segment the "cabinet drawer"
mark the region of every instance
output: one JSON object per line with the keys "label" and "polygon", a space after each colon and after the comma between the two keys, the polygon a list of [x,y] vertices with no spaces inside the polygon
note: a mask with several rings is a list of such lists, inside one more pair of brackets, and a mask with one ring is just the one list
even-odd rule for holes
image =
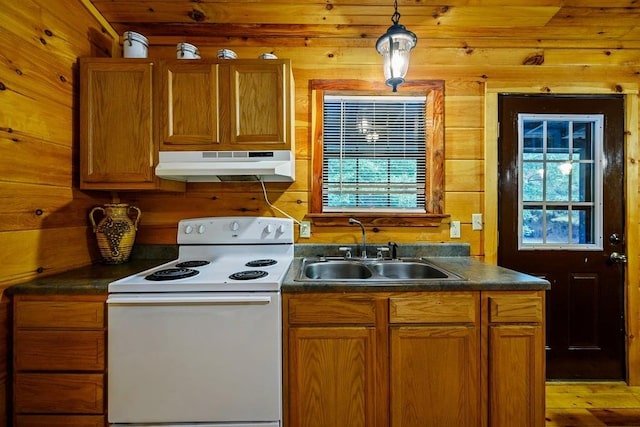
{"label": "cabinet drawer", "polygon": [[104,410],[103,400],[104,374],[60,374],[38,373],[16,373],[15,378],[15,413],[88,414],[102,414]]}
{"label": "cabinet drawer", "polygon": [[479,303],[479,298],[477,294],[473,293],[426,293],[418,295],[414,294],[406,296],[395,296],[390,298],[389,302],[390,306],[389,309],[390,323],[476,323]]}
{"label": "cabinet drawer", "polygon": [[494,295],[488,296],[488,305],[489,321],[493,323],[528,322],[541,322],[543,317],[543,298],[536,295],[512,295]]}
{"label": "cabinet drawer", "polygon": [[16,418],[16,427],[103,427],[106,425],[104,416],[98,415],[18,415]]}
{"label": "cabinet drawer", "polygon": [[375,299],[366,297],[354,297],[342,296],[339,298],[321,297],[305,298],[290,298],[288,305],[288,319],[290,324],[375,324]]}
{"label": "cabinet drawer", "polygon": [[15,326],[19,328],[21,327],[64,328],[104,328],[104,301],[40,301],[20,300],[16,302],[15,313]]}
{"label": "cabinet drawer", "polygon": [[18,330],[14,339],[15,351],[15,369],[20,370],[40,370],[44,371],[65,370],[87,371],[104,370],[105,348],[105,331],[88,331]]}

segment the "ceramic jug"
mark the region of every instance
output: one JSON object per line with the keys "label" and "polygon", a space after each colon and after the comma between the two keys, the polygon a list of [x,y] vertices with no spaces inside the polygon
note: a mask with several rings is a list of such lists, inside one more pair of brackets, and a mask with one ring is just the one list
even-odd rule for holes
{"label": "ceramic jug", "polygon": [[[95,207],[90,211],[89,216],[97,241],[104,262],[108,264],[120,264],[128,261],[132,249],[141,215],[141,211],[137,207],[122,203],[113,203]],[[102,213],[102,218],[97,223],[94,215],[97,211]],[[136,213],[135,218],[129,216],[132,211]]]}

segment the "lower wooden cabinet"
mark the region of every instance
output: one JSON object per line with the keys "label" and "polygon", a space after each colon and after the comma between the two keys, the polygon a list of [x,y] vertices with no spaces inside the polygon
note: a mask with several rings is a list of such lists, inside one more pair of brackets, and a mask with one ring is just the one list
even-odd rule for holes
{"label": "lower wooden cabinet", "polygon": [[489,292],[482,295],[483,317],[483,326],[487,339],[487,344],[484,349],[488,364],[487,368],[488,386],[488,427],[510,427],[516,425],[522,427],[537,427],[545,425],[545,408],[544,393],[545,387],[544,320],[544,292]]}
{"label": "lower wooden cabinet", "polygon": [[390,396],[391,400],[390,421],[391,427],[404,427],[481,426],[480,407],[480,357],[479,298],[478,293],[461,292],[457,293],[426,293],[389,297],[390,311]]}
{"label": "lower wooden cabinet", "polygon": [[303,298],[284,299],[288,302],[288,338],[289,372],[288,391],[285,384],[285,396],[289,396],[288,422],[284,425],[295,426],[335,426],[364,427],[374,426],[376,418],[378,362],[375,299],[366,295],[336,298],[332,296],[320,297],[310,300]]}
{"label": "lower wooden cabinet", "polygon": [[544,345],[543,308],[544,291],[459,292],[352,293],[285,293],[283,297],[285,379],[284,427],[324,427],[347,426],[386,427],[481,427],[544,426]]}
{"label": "lower wooden cabinet", "polygon": [[105,378],[106,367],[105,360],[106,339],[105,296],[95,295],[52,296],[18,295],[14,297],[14,335],[13,418],[15,427],[93,427],[106,425]]}

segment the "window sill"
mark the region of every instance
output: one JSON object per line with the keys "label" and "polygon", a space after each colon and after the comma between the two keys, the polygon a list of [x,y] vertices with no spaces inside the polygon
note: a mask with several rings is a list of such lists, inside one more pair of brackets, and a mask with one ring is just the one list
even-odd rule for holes
{"label": "window sill", "polygon": [[447,222],[450,218],[450,214],[408,214],[386,213],[364,213],[353,212],[351,213],[312,213],[306,216],[312,220],[315,226],[343,226],[348,225],[348,219],[353,217],[359,220],[364,226],[373,227],[387,227],[391,226],[406,227],[438,227],[443,223]]}

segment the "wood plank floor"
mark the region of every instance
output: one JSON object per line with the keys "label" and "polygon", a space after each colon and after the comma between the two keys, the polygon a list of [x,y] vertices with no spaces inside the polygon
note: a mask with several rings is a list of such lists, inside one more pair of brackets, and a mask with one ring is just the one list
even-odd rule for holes
{"label": "wood plank floor", "polygon": [[614,427],[640,427],[640,387],[630,387],[622,382],[547,382],[546,389],[546,427],[599,427],[603,426]]}

